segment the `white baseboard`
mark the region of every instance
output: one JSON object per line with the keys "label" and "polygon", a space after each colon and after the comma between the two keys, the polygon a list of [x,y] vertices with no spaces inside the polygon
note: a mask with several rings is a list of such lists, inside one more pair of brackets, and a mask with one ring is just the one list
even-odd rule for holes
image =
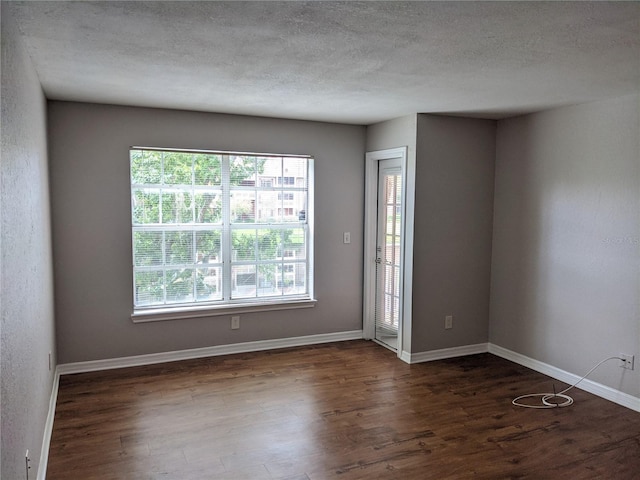
{"label": "white baseboard", "polygon": [[416,353],[401,352],[400,359],[410,364],[425,362],[476,354],[483,353],[487,353],[488,349],[488,343],[482,343],[480,344],[467,345]]}
{"label": "white baseboard", "polygon": [[[580,380],[581,376],[568,372],[553,366],[507,349],[491,343],[490,342],[488,352],[549,376],[565,383],[571,385]],[[576,387],[635,411],[640,412],[640,398],[625,393],[615,389],[587,379],[580,382]]]}
{"label": "white baseboard", "polygon": [[256,341],[184,350],[141,355],[110,359],[62,364],[58,365],[58,371],[60,375],[70,374],[146,365],[223,355],[260,351],[299,346],[360,339],[364,338],[362,330],[349,331],[269,340]]}
{"label": "white baseboard", "polygon": [[56,369],[54,375],[51,394],[50,397],[49,408],[46,420],[41,449],[41,453],[36,478],[38,480],[45,480],[48,463],[48,460],[50,444],[53,428],[59,385],[60,374],[57,368]]}

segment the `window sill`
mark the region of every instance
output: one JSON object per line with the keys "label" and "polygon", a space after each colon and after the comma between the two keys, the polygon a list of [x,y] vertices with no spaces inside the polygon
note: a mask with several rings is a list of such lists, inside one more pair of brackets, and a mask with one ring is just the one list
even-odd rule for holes
{"label": "window sill", "polygon": [[295,300],[276,302],[251,303],[201,306],[191,307],[157,308],[135,311],[131,314],[131,319],[133,323],[142,323],[203,317],[221,316],[224,315],[295,309],[308,308],[314,308],[317,300],[313,299],[305,299],[303,300]]}

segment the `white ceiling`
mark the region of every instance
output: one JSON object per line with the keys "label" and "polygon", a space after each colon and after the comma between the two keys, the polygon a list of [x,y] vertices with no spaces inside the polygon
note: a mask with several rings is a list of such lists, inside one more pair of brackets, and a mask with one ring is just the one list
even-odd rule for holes
{"label": "white ceiling", "polygon": [[47,97],[53,99],[158,107],[361,124],[367,124],[416,112],[444,113],[489,118],[500,118],[558,106],[629,94],[640,91],[640,2],[277,2],[152,2],[3,2],[3,10],[15,15]]}

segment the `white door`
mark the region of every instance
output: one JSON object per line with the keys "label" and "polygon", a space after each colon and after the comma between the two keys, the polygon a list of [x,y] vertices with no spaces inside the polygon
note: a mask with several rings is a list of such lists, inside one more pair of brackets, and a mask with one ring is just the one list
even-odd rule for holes
{"label": "white door", "polygon": [[363,319],[363,338],[373,340],[396,352],[400,359],[410,362],[412,323],[413,230],[415,199],[415,161],[408,157],[408,147],[399,147],[390,149],[366,152],[364,266]]}
{"label": "white door", "polygon": [[403,240],[402,215],[403,209],[402,202],[403,182],[401,158],[382,160],[378,162],[378,178],[376,242],[376,266],[375,273],[376,279],[375,302],[375,340],[394,350],[398,349],[398,334],[402,309],[401,283],[402,279],[402,250]]}

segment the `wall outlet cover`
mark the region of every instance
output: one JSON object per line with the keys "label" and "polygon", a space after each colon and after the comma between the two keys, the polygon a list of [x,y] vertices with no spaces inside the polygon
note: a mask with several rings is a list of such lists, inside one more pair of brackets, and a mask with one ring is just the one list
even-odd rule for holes
{"label": "wall outlet cover", "polygon": [[634,370],[634,355],[626,354],[621,353],[619,357],[620,357],[620,367],[631,370]]}
{"label": "wall outlet cover", "polygon": [[452,329],[453,327],[453,316],[451,315],[447,315],[445,318],[445,329]]}

